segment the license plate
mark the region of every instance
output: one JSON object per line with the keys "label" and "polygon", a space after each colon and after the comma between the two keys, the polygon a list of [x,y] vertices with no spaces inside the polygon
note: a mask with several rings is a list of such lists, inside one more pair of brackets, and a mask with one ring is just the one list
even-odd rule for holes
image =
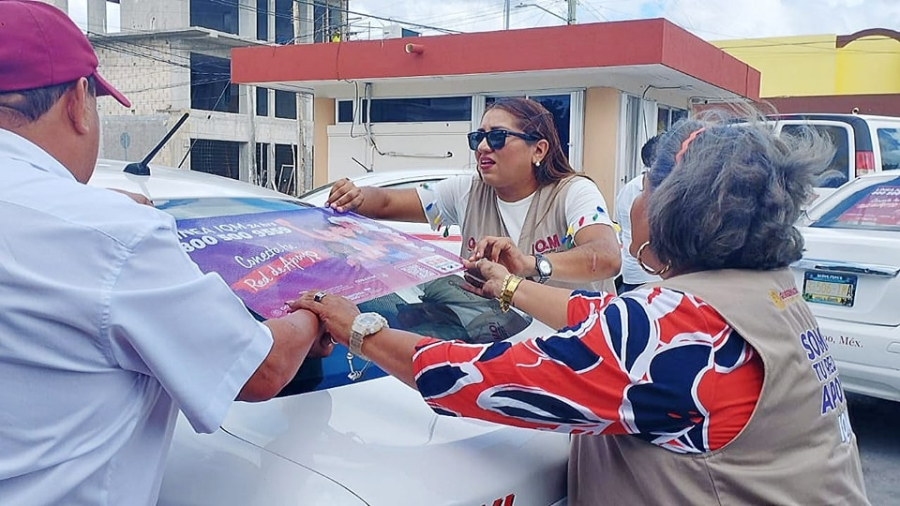
{"label": "license plate", "polygon": [[804,275],[803,292],[803,299],[809,302],[851,307],[853,306],[858,277],[854,275],[826,273],[811,271],[806,271]]}

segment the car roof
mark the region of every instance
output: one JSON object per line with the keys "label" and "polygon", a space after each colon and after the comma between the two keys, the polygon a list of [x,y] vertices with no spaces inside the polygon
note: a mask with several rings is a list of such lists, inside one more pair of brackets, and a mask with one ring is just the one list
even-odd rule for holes
{"label": "car roof", "polygon": [[297,201],[294,197],[275,191],[225,177],[202,172],[155,165],[150,166],[150,176],[140,176],[127,173],[123,170],[129,162],[101,159],[97,163],[89,184],[93,186],[126,190],[142,194],[153,200],[156,195],[164,195],[168,199],[215,197],[261,197]]}
{"label": "car roof", "polygon": [[[475,174],[474,169],[458,168],[432,168],[428,169],[414,169],[372,172],[349,178],[358,186],[383,186],[424,179],[445,179],[450,177]],[[324,201],[333,182],[329,182],[300,195],[300,199],[306,201],[310,199]]]}

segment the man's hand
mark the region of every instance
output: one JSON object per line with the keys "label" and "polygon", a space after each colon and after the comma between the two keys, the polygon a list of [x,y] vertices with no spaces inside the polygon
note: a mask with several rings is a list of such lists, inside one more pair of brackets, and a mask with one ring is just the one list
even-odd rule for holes
{"label": "man's hand", "polygon": [[[286,302],[292,310],[304,309],[315,313],[324,326],[326,334],[339,343],[348,346],[352,324],[354,319],[360,312],[356,305],[347,299],[337,295],[323,294],[324,292],[310,290],[300,294],[296,300]],[[320,296],[316,297],[317,292]]]}
{"label": "man's hand", "polygon": [[115,188],[108,188],[111,190],[122,194],[127,196],[139,204],[146,205],[153,207],[153,203],[151,199],[141,194]]}

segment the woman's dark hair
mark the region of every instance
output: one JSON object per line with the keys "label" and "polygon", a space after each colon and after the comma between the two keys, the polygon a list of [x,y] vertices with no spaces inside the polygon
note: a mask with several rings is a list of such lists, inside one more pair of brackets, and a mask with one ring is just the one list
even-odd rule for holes
{"label": "woman's dark hair", "polygon": [[485,112],[495,109],[503,110],[516,118],[517,126],[524,133],[531,134],[546,140],[549,144],[547,154],[539,166],[533,167],[535,178],[540,187],[565,178],[575,173],[562,149],[557,130],[554,123],[552,114],[539,102],[529,99],[516,97],[498,99],[488,106]]}
{"label": "woman's dark hair", "polygon": [[[0,113],[9,112],[23,120],[26,124],[35,121],[46,113],[62,96],[68,89],[75,85],[78,80],[66,83],[19,91],[0,93]],[[88,92],[91,96],[96,96],[96,83],[93,76],[87,76]]]}
{"label": "woman's dark hair", "polygon": [[792,135],[777,137],[769,126],[756,119],[731,120],[722,113],[713,111],[676,123],[659,141],[656,152],[657,157],[648,175],[650,192],[647,211],[649,221],[650,247],[660,260],[683,272],[731,268],[761,270],[785,267],[802,256],[803,240],[794,224],[811,195],[813,178],[832,158],[834,150],[829,141],[811,129]]}

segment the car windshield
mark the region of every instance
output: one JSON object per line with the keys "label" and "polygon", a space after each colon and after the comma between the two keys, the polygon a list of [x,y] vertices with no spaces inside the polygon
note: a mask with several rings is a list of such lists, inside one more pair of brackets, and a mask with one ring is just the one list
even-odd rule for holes
{"label": "car windshield", "polygon": [[853,229],[888,231],[900,231],[900,177],[898,177],[866,186],[850,194],[836,205],[810,224],[811,227],[820,228]]}
{"label": "car windshield", "polygon": [[[182,247],[205,272],[216,271],[232,288],[259,321],[282,310],[284,301],[302,290],[320,288],[323,279],[337,286],[334,291],[357,301],[360,312],[377,312],[386,318],[390,327],[444,340],[459,340],[471,343],[486,343],[513,337],[531,324],[531,317],[515,311],[502,312],[496,300],[478,297],[461,288],[462,278],[447,268],[447,253],[382,225],[354,215],[338,215],[327,209],[315,208],[295,201],[263,198],[198,198],[157,201],[156,206],[175,217]],[[339,348],[326,359],[307,359],[294,379],[279,395],[289,395],[334,387],[384,376],[384,372],[372,364],[348,355],[345,349]],[[372,282],[379,277],[391,277],[386,283]]]}

